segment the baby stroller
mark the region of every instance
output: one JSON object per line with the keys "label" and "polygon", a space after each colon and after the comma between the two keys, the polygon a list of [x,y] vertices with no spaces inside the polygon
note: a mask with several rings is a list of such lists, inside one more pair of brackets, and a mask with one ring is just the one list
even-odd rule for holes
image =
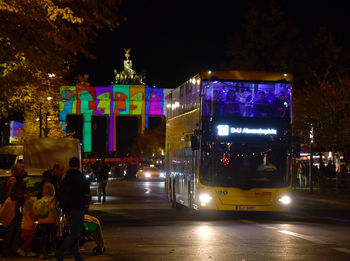
{"label": "baby stroller", "polygon": [[80,246],[82,246],[87,242],[93,241],[97,244],[96,245],[93,249],[93,254],[97,255],[101,255],[105,252],[105,248],[101,225],[98,219],[97,218],[87,214],[85,214],[84,217],[84,223],[79,242]]}
{"label": "baby stroller", "polygon": [[[92,250],[94,255],[101,255],[105,252],[105,248],[101,225],[97,218],[87,214],[84,214],[84,220],[83,227],[79,241],[80,248],[87,242],[95,241],[96,245]],[[62,243],[65,237],[69,232],[69,226],[65,220],[63,213],[59,218],[58,229],[58,247]]]}

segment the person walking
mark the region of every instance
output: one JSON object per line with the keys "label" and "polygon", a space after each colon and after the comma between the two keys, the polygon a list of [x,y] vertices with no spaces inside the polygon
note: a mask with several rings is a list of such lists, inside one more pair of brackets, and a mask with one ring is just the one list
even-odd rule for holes
{"label": "person walking", "polygon": [[89,185],[80,171],[80,160],[76,157],[72,157],[69,161],[69,168],[64,178],[63,178],[60,190],[60,203],[61,207],[65,213],[70,226],[70,232],[56,251],[56,255],[55,256],[58,261],[64,260],[64,253],[71,248],[73,252],[76,261],[83,261],[79,248],[79,242],[84,220],[84,213],[88,206],[91,200],[91,194]]}
{"label": "person walking", "polygon": [[21,225],[22,215],[20,209],[22,207],[25,200],[25,186],[23,181],[24,173],[25,175],[24,169],[24,165],[21,163],[17,163],[12,167],[11,171],[11,175],[8,180],[6,186],[6,193],[10,199],[16,202],[14,217],[7,227],[6,226],[2,255],[3,257],[15,255],[18,249],[21,230]]}
{"label": "person walking", "polygon": [[104,158],[101,158],[101,160],[96,162],[97,164],[97,166],[95,166],[96,172],[97,186],[98,202],[101,202],[101,196],[102,198],[102,202],[105,203],[106,201],[106,188],[108,180],[108,174],[110,169],[108,165],[105,162]]}

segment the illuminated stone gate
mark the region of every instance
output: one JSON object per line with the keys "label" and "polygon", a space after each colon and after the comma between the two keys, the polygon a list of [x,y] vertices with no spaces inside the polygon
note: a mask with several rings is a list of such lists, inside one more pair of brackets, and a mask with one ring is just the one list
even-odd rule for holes
{"label": "illuminated stone gate", "polygon": [[[116,126],[115,122],[117,116],[135,116],[139,118],[141,134],[148,128],[148,120],[149,116],[166,116],[166,106],[167,96],[172,89],[165,89],[151,88],[142,83],[142,78],[137,75],[131,67],[131,60],[129,60],[129,50],[126,50],[126,60],[124,60],[124,71],[120,73],[115,73],[116,83],[107,87],[101,87],[97,86],[93,87],[83,87],[69,86],[61,87],[60,91],[63,101],[59,102],[59,118],[62,125],[65,125],[67,121],[67,115],[72,114],[78,114],[82,115],[83,121],[82,136],[82,140],[84,152],[92,152],[92,124],[91,119],[93,115],[105,115],[108,119],[108,151],[117,151],[116,144]],[[136,83],[134,84],[118,84],[120,83]]]}

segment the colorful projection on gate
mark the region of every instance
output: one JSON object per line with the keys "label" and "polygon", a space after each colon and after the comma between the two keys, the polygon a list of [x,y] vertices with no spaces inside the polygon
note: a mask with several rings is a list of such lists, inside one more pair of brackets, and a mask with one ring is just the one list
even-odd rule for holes
{"label": "colorful projection on gate", "polygon": [[85,152],[91,152],[92,141],[91,138],[91,119],[92,115],[109,115],[109,151],[116,151],[116,129],[115,118],[119,115],[129,115],[127,116],[139,115],[141,120],[141,131],[148,129],[148,116],[157,115],[165,115],[165,109],[167,96],[170,91],[169,89],[156,89],[141,85],[112,85],[108,87],[77,87],[75,86],[61,87],[60,91],[63,101],[59,102],[59,117],[62,125],[66,124],[66,119],[68,114],[83,114],[83,147]]}

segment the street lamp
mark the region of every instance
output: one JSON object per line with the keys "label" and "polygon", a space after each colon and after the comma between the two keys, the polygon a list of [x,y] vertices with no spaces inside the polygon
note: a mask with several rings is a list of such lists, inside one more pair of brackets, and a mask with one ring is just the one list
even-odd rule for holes
{"label": "street lamp", "polygon": [[[42,138],[42,125],[43,121],[42,116],[42,104],[40,101],[39,106],[39,137]],[[45,117],[45,121],[44,136],[47,137],[50,129],[48,127],[48,123],[49,117],[48,119],[49,113],[46,109]],[[53,100],[52,99],[52,97],[47,97],[46,99],[49,101]]]}
{"label": "street lamp", "polygon": [[311,123],[310,132],[310,145],[309,143],[310,149],[310,153],[309,170],[309,191],[312,192],[313,192],[313,186],[312,182],[313,180],[312,175],[313,173],[312,169],[313,171],[313,139],[314,137],[313,126]]}

